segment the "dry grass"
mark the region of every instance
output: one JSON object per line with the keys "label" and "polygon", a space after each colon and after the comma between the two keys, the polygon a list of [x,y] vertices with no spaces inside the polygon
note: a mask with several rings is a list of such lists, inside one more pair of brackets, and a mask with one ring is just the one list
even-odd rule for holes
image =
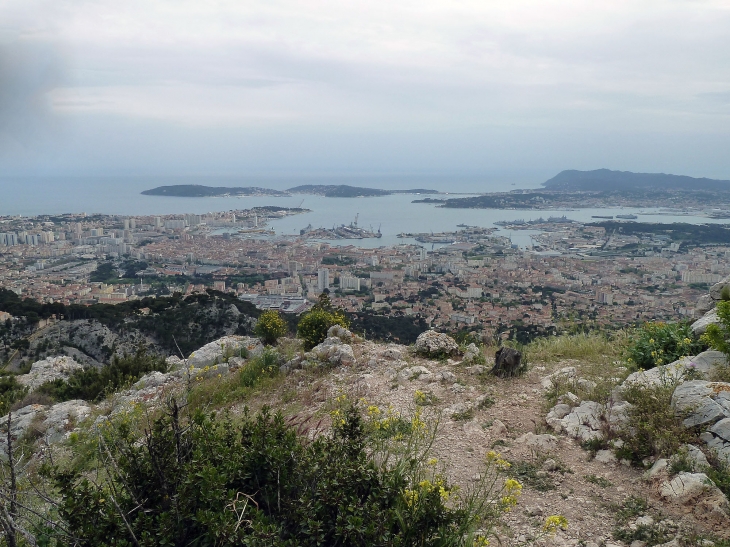
{"label": "dry grass", "polygon": [[530,363],[550,363],[568,359],[577,360],[593,364],[611,364],[622,357],[628,341],[628,334],[624,331],[619,331],[610,335],[599,333],[577,334],[540,338],[525,346],[524,350],[525,356]]}

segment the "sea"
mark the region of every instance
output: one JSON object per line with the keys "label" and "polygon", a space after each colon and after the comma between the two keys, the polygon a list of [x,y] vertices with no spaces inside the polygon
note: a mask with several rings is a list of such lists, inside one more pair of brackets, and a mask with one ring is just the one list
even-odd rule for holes
{"label": "sea", "polygon": [[540,185],[534,181],[514,181],[507,177],[487,181],[438,179],[432,178],[399,180],[303,179],[268,179],[246,180],[227,178],[109,177],[105,178],[30,178],[0,179],[0,215],[27,216],[83,212],[131,216],[218,212],[271,205],[285,207],[302,207],[311,211],[270,222],[269,227],[275,231],[276,237],[294,235],[310,224],[314,228],[329,228],[353,222],[357,216],[359,226],[382,232],[382,238],[354,240],[330,240],[333,245],[352,245],[369,248],[416,242],[409,238],[398,238],[399,233],[424,233],[457,231],[460,225],[498,228],[498,234],[509,237],[514,245],[524,248],[531,246],[531,237],[539,232],[531,230],[511,230],[495,226],[495,222],[504,221],[544,219],[563,216],[579,222],[597,221],[594,216],[638,215],[637,221],[664,223],[728,223],[724,220],[652,208],[633,208],[629,207],[531,210],[463,209],[442,208],[433,204],[413,203],[427,195],[398,194],[376,197],[348,198],[332,198],[310,195],[294,195],[286,197],[240,197],[196,198],[141,195],[143,190],[169,184],[203,184],[213,186],[259,186],[282,190],[300,184],[346,184],[389,189],[428,188],[450,193],[446,197],[463,197],[480,192],[510,191],[520,188],[535,188]]}

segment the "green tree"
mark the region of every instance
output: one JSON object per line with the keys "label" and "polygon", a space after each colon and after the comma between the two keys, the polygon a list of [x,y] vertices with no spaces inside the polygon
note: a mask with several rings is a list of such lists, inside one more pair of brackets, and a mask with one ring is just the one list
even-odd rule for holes
{"label": "green tree", "polygon": [[306,349],[310,349],[324,341],[326,339],[329,328],[335,325],[339,325],[346,328],[349,327],[350,322],[343,312],[339,311],[331,311],[315,306],[312,310],[302,315],[297,327],[297,336],[303,340]]}
{"label": "green tree", "polygon": [[269,310],[262,313],[259,317],[253,332],[262,339],[265,344],[274,345],[278,338],[286,335],[288,330],[286,322],[276,310]]}

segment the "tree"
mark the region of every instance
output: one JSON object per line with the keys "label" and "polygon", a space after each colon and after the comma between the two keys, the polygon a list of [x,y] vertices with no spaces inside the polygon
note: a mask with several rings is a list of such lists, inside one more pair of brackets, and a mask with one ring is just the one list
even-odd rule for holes
{"label": "tree", "polygon": [[276,310],[267,310],[260,315],[253,332],[262,339],[265,344],[274,345],[278,338],[286,335],[288,330],[286,322]]}
{"label": "tree", "polygon": [[297,336],[304,340],[305,348],[308,350],[321,343],[326,339],[329,328],[335,325],[339,325],[346,328],[349,326],[350,322],[343,312],[339,311],[328,311],[316,305],[312,310],[302,315],[297,327]]}

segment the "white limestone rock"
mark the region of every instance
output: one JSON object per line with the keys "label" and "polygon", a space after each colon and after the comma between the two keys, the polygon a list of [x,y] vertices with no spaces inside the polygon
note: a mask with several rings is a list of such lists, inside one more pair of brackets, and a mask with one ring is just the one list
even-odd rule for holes
{"label": "white limestone rock", "polygon": [[677,414],[686,416],[682,423],[687,427],[706,425],[711,425],[718,421],[730,416],[730,384],[722,382],[710,382],[703,380],[692,380],[681,384],[676,388],[672,396],[671,404]]}
{"label": "white limestone rock", "polygon": [[448,335],[431,330],[419,334],[415,344],[415,348],[418,353],[427,356],[432,356],[453,355],[458,353],[459,349],[458,345],[454,339]]}
{"label": "white limestone rock", "polygon": [[29,391],[33,391],[44,383],[59,379],[66,380],[75,372],[85,367],[72,358],[65,356],[58,356],[56,357],[50,357],[36,362],[32,364],[31,369],[27,374],[17,376],[16,379],[22,385],[28,387]]}
{"label": "white limestone rock", "polygon": [[190,354],[187,365],[196,368],[202,368],[224,362],[228,358],[235,356],[247,355],[257,355],[263,352],[263,346],[260,341],[256,338],[232,335],[223,337],[213,342],[209,343]]}
{"label": "white limestone rock", "polygon": [[717,312],[716,308],[714,308],[707,312],[699,319],[692,324],[691,327],[692,330],[695,335],[700,335],[705,333],[708,326],[712,324],[719,324],[720,321]]}

